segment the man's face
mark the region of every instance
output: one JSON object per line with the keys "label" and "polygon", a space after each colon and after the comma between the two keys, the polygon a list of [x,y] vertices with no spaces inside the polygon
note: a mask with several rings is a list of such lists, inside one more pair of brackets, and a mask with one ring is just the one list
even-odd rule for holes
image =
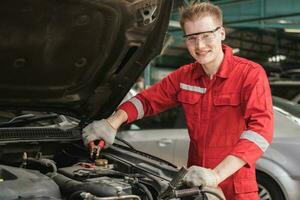
{"label": "man's face", "polygon": [[[191,21],[186,21],[184,25],[184,29],[186,37],[185,38],[186,44],[189,51],[193,58],[203,65],[207,65],[212,64],[222,55],[222,42],[225,38],[225,31],[223,27],[211,16],[203,16]],[[199,33],[200,34],[190,35],[195,33]]]}

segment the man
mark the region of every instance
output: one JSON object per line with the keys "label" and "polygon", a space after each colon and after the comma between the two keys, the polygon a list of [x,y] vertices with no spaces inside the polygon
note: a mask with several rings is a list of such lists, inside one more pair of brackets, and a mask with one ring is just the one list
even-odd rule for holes
{"label": "man", "polygon": [[95,121],[83,130],[83,137],[85,144],[96,139],[103,138],[109,146],[113,143],[116,131],[123,122],[129,123],[145,116],[156,114],[179,104],[183,106],[190,138],[189,155],[188,164],[189,168],[184,180],[188,185],[197,186],[221,186],[227,200],[258,200],[257,186],[255,174],[255,163],[271,143],[273,132],[273,116],[271,95],[268,81],[264,69],[256,63],[233,55],[230,47],[221,44],[225,37],[225,31],[222,25],[222,12],[218,7],[210,3],[199,3],[182,10],[181,22],[187,47],[195,62],[181,67],[158,83],[122,104],[114,114],[106,120]]}

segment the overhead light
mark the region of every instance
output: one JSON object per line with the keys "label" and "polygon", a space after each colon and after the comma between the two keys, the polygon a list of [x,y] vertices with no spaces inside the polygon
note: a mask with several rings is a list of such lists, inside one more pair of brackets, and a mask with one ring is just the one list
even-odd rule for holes
{"label": "overhead light", "polygon": [[286,56],[284,55],[275,55],[273,56],[268,58],[269,63],[270,62],[274,62],[277,63],[282,61],[285,60],[286,60]]}
{"label": "overhead light", "polygon": [[173,28],[181,28],[180,23],[179,22],[174,20],[170,20],[169,22],[169,26]]}
{"label": "overhead light", "polygon": [[278,20],[277,22],[280,24],[291,24],[293,22],[289,20]]}
{"label": "overhead light", "polygon": [[300,29],[289,29],[287,28],[283,30],[286,32],[291,33],[300,33]]}

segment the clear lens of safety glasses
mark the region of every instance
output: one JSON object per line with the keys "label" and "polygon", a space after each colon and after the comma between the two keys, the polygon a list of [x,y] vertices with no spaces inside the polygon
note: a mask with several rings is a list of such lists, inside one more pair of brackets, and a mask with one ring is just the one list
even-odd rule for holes
{"label": "clear lens of safety glasses", "polygon": [[215,32],[219,30],[222,27],[218,27],[210,31],[200,32],[195,33],[183,36],[185,40],[188,45],[195,45],[198,40],[199,40],[205,43],[206,44],[211,43],[215,36]]}

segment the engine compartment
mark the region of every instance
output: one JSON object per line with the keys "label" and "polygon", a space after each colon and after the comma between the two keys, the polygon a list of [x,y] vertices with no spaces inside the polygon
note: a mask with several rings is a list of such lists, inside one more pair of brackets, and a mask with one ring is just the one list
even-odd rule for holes
{"label": "engine compartment", "polygon": [[[48,142],[46,146],[42,143],[29,146],[19,144],[19,151],[15,147],[13,152],[9,150],[11,146],[3,146],[0,153],[1,157],[0,172],[0,199],[86,199],[110,197],[110,199],[130,198],[131,199],[152,199],[157,197],[162,191],[166,189],[171,178],[172,174],[176,173],[177,169],[172,166],[158,160],[152,159],[142,153],[133,152],[128,148],[116,145],[101,152],[101,158],[94,160],[89,158],[87,150],[78,141],[57,146]],[[46,147],[47,151],[43,152]]]}
{"label": "engine compartment", "polygon": [[[81,135],[78,129],[69,129],[70,134],[63,134],[66,130],[61,129],[58,133],[55,128],[51,131],[38,128],[27,128],[20,128],[13,128],[0,139],[0,200],[70,200],[122,200],[126,199],[137,200],[154,200],[183,199],[185,198],[201,200],[207,199],[212,200],[224,198],[206,198],[212,192],[201,187],[190,188],[183,185],[181,181],[187,170],[183,168],[180,169],[164,160],[134,149],[124,141],[119,144],[115,144],[109,148],[102,150],[98,159],[90,158],[90,153],[82,143]],[[14,133],[23,132],[23,129],[30,133],[31,138],[23,135]],[[219,191],[213,191],[214,194]]]}
{"label": "engine compartment", "polygon": [[70,199],[77,199],[81,192],[90,193],[99,197],[110,197],[114,196],[117,197],[131,195],[131,198],[141,199],[139,197],[132,194],[140,194],[144,191],[139,191],[140,189],[139,183],[132,176],[128,176],[106,167],[93,166],[88,168],[81,165],[90,166],[86,163],[82,163],[71,167],[61,168],[57,173],[51,173],[47,176],[35,170],[31,170],[1,165],[0,166],[0,175],[2,181],[0,191],[0,199],[39,199],[43,198],[60,199],[67,197]]}

